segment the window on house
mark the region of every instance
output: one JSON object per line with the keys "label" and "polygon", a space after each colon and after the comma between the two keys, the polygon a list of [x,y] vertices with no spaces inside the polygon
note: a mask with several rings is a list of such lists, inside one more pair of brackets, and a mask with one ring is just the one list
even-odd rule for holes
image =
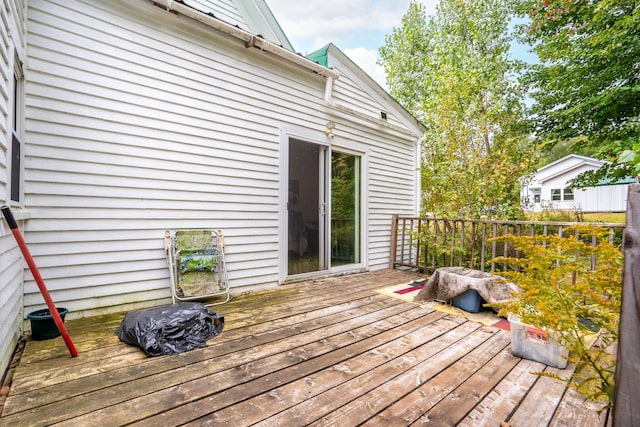
{"label": "window on house", "polygon": [[564,188],[564,192],[563,196],[564,200],[574,200],[573,188]]}
{"label": "window on house", "polygon": [[540,194],[534,194],[534,203],[540,203],[541,199]]}
{"label": "window on house", "polygon": [[21,201],[22,151],[23,117],[23,96],[24,92],[23,85],[23,76],[19,61],[16,58],[16,64],[14,68],[13,82],[12,119],[12,133],[11,150],[10,173],[10,199],[15,202]]}
{"label": "window on house", "polygon": [[557,201],[561,200],[561,189],[552,189],[551,192],[551,200],[553,201]]}

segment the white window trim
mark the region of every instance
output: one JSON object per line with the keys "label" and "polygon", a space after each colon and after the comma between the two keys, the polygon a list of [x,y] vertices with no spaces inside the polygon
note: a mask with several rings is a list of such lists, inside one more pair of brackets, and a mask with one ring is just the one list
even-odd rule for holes
{"label": "white window trim", "polygon": [[[25,130],[25,78],[22,63],[16,54],[14,54],[13,71],[10,90],[10,105],[8,129],[7,163],[7,172],[6,201],[12,206],[22,207],[24,204],[24,172]],[[14,174],[13,165],[13,141],[14,135],[19,142],[20,148],[20,155],[18,177],[19,181],[18,200],[13,200],[12,196],[13,178]],[[14,86],[18,84],[17,88]]]}

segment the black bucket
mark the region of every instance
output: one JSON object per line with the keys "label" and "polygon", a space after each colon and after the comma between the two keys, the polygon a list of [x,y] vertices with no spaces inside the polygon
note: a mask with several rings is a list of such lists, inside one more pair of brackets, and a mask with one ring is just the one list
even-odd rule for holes
{"label": "black bucket", "polygon": [[[45,340],[58,337],[60,334],[49,309],[42,309],[29,313],[27,317],[30,321],[32,334],[31,336],[33,340]],[[63,321],[68,311],[66,308],[56,308]]]}

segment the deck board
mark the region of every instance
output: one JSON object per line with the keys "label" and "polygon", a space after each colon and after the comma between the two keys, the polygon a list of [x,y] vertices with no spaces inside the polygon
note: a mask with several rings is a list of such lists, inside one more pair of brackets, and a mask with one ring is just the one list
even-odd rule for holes
{"label": "deck board", "polygon": [[517,405],[523,398],[538,378],[537,376],[531,374],[531,372],[540,371],[544,370],[544,365],[537,362],[526,360],[521,360],[474,408],[459,424],[460,427],[473,427],[479,425],[489,425],[498,426],[502,421],[507,420]]}
{"label": "deck board", "polygon": [[[491,360],[496,353],[502,351],[508,343],[507,334],[503,331],[491,330],[487,327],[483,327],[473,333],[482,335],[482,343],[474,348],[456,362],[458,363],[450,365],[429,379],[423,372],[414,382],[420,385],[412,391],[396,401],[389,407],[381,411],[366,422],[364,426],[389,425],[411,425],[419,419],[421,424],[429,423],[429,418],[424,416],[426,409],[433,407],[443,400],[449,397],[454,389],[465,381],[477,370]],[[396,395],[404,392],[404,384],[395,384],[401,388],[395,392]],[[458,405],[455,399],[450,399],[452,408]],[[448,360],[455,360],[452,356]]]}
{"label": "deck board", "polygon": [[[566,389],[563,382],[547,377],[539,377],[533,385],[515,412],[511,419],[514,425],[523,425],[525,422],[532,426],[545,426],[549,424],[562,397]],[[545,367],[544,371],[552,372],[563,377],[570,375],[573,368],[569,366],[563,369],[549,367]]]}
{"label": "deck board", "polygon": [[520,359],[510,354],[508,332],[376,293],[375,289],[410,282],[417,277],[412,273],[389,270],[285,285],[273,290],[243,294],[213,309],[225,317],[225,330],[204,348],[177,355],[148,358],[138,349],[120,342],[114,333],[124,313],[67,321],[67,328],[80,354],[71,359],[61,338],[38,342],[28,341],[0,416],[0,426],[74,425],[87,426],[134,425],[141,426],[198,425],[321,426],[366,425],[499,425],[503,420],[513,425],[604,426],[607,414],[598,415],[596,405],[584,405],[580,396],[557,381],[532,375],[531,370],[552,369],[538,363]]}
{"label": "deck board", "polygon": [[[419,425],[428,420],[428,425],[443,426],[458,425],[465,417],[486,395],[490,393],[493,389],[513,368],[517,364],[519,359],[511,355],[508,349],[497,347],[500,351],[463,383],[425,413],[412,425]],[[500,342],[495,345],[501,346]]]}

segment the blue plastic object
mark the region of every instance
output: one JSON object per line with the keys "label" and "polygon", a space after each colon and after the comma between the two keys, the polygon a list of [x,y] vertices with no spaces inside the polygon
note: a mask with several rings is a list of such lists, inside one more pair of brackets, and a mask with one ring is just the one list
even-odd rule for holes
{"label": "blue plastic object", "polygon": [[452,299],[452,305],[465,311],[473,313],[476,313],[480,311],[482,307],[482,299],[476,290],[470,289]]}

